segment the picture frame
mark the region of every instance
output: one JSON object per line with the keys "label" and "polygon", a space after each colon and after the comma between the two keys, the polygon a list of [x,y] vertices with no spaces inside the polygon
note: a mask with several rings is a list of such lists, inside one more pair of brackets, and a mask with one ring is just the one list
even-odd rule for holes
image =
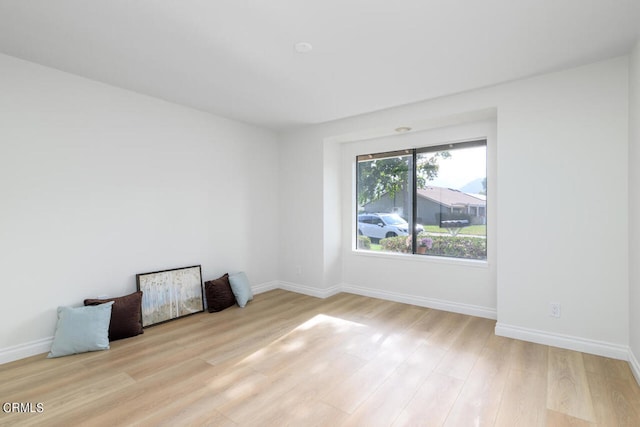
{"label": "picture frame", "polygon": [[204,311],[204,299],[202,282],[201,265],[191,266],[145,273],[136,274],[136,280],[137,290],[143,292],[141,305],[142,313],[142,324],[144,328]]}

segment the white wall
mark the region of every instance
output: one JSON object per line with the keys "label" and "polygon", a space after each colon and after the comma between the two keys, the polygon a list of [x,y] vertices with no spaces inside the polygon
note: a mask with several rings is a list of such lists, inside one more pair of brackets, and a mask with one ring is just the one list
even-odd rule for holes
{"label": "white wall", "polygon": [[640,261],[640,194],[638,190],[640,186],[640,63],[640,41],[635,47],[630,58],[630,81],[629,117],[630,121],[629,132],[630,143],[629,156],[629,200],[630,204],[629,219],[630,297],[629,311],[630,315],[630,336],[631,362],[637,379],[640,384]]}
{"label": "white wall", "polygon": [[277,168],[279,161],[276,138],[273,133],[22,61],[0,54],[0,281],[4,295],[0,301],[0,360],[45,348],[54,331],[56,306],[82,304],[83,299],[103,295],[116,296],[135,291],[135,273],[201,264],[204,281],[228,271],[245,270],[254,286],[277,280],[278,201]]}
{"label": "white wall", "polygon": [[[324,227],[323,186],[323,144],[308,144],[304,141],[300,141],[296,133],[282,136],[280,147],[280,168],[279,173],[281,233],[279,237],[280,252],[279,277],[285,283],[292,283],[309,289],[324,289],[324,255],[323,232]],[[317,135],[314,139],[321,138]]]}
{"label": "white wall", "polygon": [[[639,199],[631,190],[640,178],[627,163],[629,129],[632,135],[630,165],[638,158],[638,46],[632,58],[631,122],[628,113],[628,58],[618,58],[575,69],[288,132],[277,139],[272,133],[0,55],[0,280],[4,294],[0,307],[5,326],[0,333],[0,358],[45,345],[53,332],[57,305],[80,304],[85,297],[123,294],[135,290],[135,273],[202,263],[204,279],[244,268],[255,284],[272,283],[324,297],[341,289],[427,304],[449,304],[450,308],[498,317],[498,333],[619,357],[630,342],[636,357],[640,348],[638,271],[629,268],[628,232],[639,238],[637,225],[628,226],[629,214],[637,217]],[[487,119],[488,110],[495,126],[494,179],[489,180],[494,213],[489,264],[481,268],[429,262],[417,257],[400,262],[392,258],[368,258],[352,253],[348,191],[345,175],[346,144],[388,136],[401,124],[425,131]],[[553,320],[546,314],[551,301],[562,303],[562,318]],[[631,255],[636,258],[640,249],[631,243]],[[427,284],[415,277],[430,277]],[[466,284],[451,288],[453,282]]]}
{"label": "white wall", "polygon": [[[628,341],[628,260],[627,237],[628,228],[627,175],[628,117],[627,109],[628,73],[627,57],[504,86],[505,94],[499,113],[498,185],[500,197],[498,208],[499,221],[498,320],[503,333],[535,340],[537,333],[553,334],[558,343],[581,350],[596,351],[615,357],[625,358]],[[547,316],[550,301],[562,304],[562,317],[557,319]]]}
{"label": "white wall", "polygon": [[[342,281],[366,278],[358,283],[357,292],[407,298],[426,305],[434,299],[462,309],[465,305],[497,312],[499,333],[624,358],[628,342],[629,323],[628,300],[628,187],[626,162],[628,134],[628,58],[623,57],[570,70],[302,129],[283,135],[281,187],[289,231],[282,236],[281,278],[325,291],[351,285],[337,281],[334,268],[343,268]],[[398,262],[391,258],[368,259],[352,254],[342,239],[342,263],[327,263],[322,247],[335,244],[337,234],[350,233],[350,224],[329,228],[324,221],[323,200],[339,198],[344,190],[334,182],[345,182],[336,145],[388,135],[401,124],[418,129],[431,129],[465,121],[465,115],[488,110],[497,111],[497,127],[494,195],[497,209],[494,265],[497,271],[441,266],[418,259]],[[445,272],[478,285],[462,289],[451,289]],[[296,250],[302,236],[320,245],[303,254]],[[549,302],[562,303],[562,318],[556,319],[548,317]],[[419,276],[434,279],[427,286],[414,279]],[[295,274],[294,266],[303,265],[300,274]],[[344,200],[338,208],[344,210]]]}

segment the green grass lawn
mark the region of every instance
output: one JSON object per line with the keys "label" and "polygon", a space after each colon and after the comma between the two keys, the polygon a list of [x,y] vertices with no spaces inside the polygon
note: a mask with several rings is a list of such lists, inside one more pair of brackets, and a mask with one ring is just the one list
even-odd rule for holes
{"label": "green grass lawn", "polygon": [[[475,235],[486,236],[486,225],[473,225],[471,226],[465,227],[460,230],[459,235]],[[424,228],[425,232],[432,233],[438,233],[449,234],[449,231],[447,229],[441,228],[435,225],[425,225]]]}

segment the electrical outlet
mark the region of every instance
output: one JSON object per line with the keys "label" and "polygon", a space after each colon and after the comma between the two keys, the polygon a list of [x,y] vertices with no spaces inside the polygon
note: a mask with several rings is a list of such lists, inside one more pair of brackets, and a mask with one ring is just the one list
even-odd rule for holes
{"label": "electrical outlet", "polygon": [[302,274],[302,267],[298,265],[298,266],[295,267],[296,274],[297,276],[301,276]]}
{"label": "electrical outlet", "polygon": [[549,312],[549,316],[557,318],[561,318],[561,307],[560,303],[550,303]]}

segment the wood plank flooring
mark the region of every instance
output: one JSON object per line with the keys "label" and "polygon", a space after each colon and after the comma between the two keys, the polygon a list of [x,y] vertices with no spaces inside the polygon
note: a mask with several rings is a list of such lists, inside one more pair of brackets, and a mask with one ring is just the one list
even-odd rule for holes
{"label": "wood plank flooring", "polygon": [[626,362],[494,336],[495,321],[343,293],[324,300],[280,290],[260,294],[243,309],[234,307],[219,313],[202,313],[146,329],[143,335],[111,343],[111,350],[49,360],[43,354],[0,366],[0,399],[4,402],[42,403],[44,412],[0,413],[0,425],[101,426],[386,426],[640,426],[640,390]]}

